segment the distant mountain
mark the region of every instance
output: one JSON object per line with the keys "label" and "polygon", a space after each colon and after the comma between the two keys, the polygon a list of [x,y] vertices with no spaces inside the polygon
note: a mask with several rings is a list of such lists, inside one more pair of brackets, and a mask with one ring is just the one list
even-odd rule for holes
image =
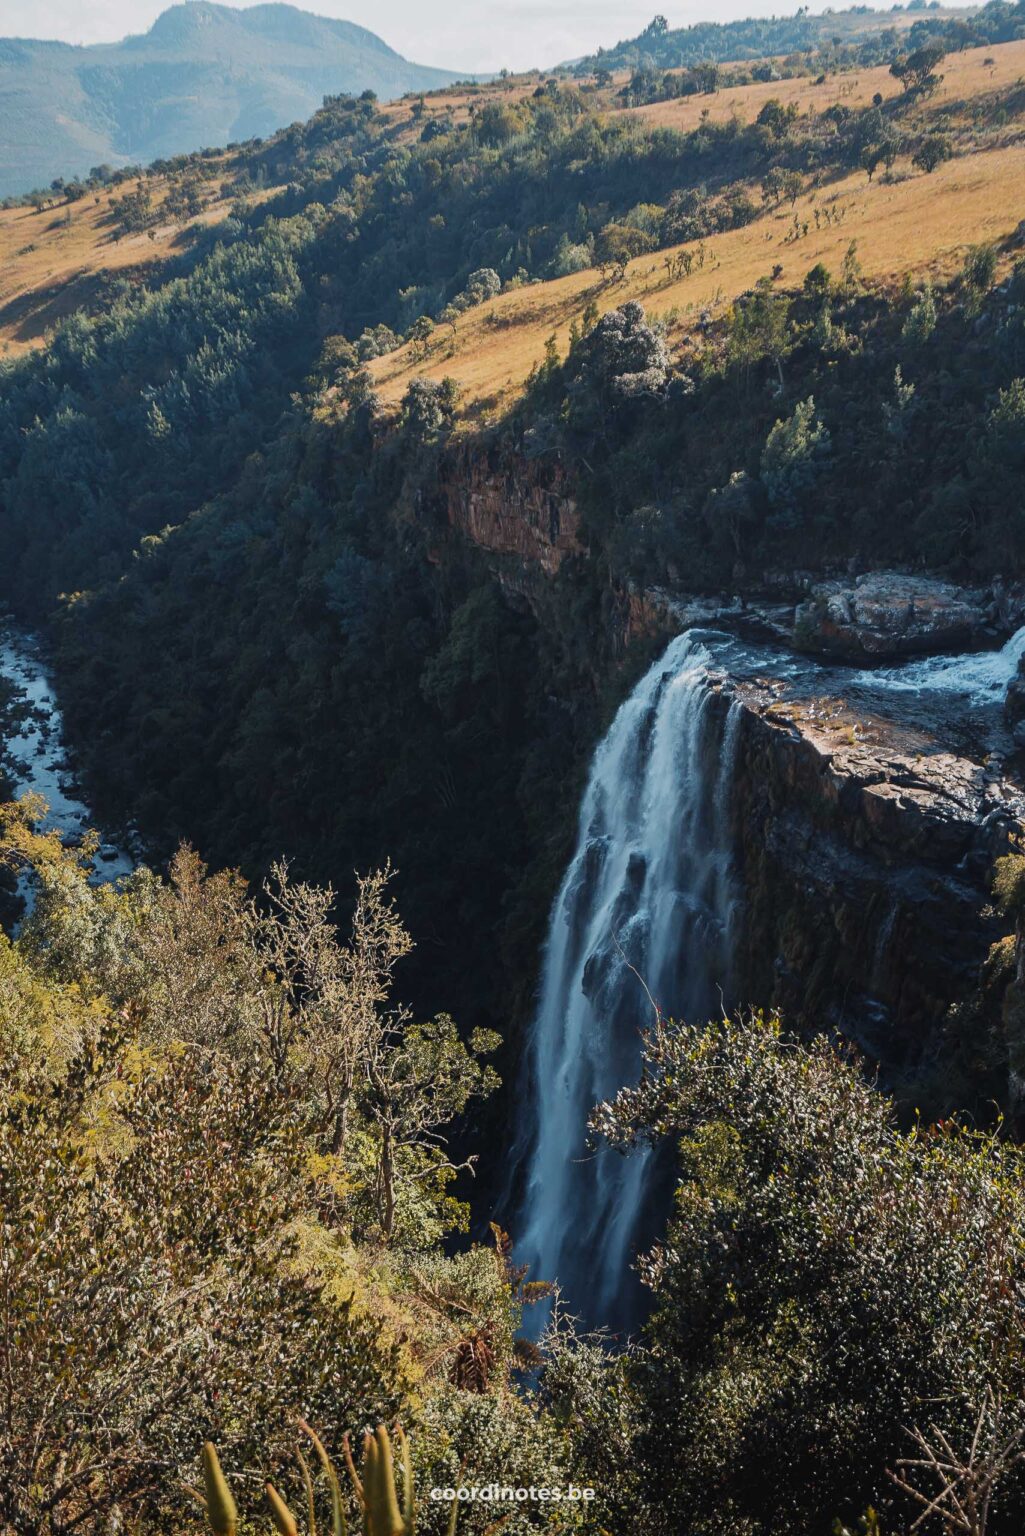
{"label": "distant mountain", "polygon": [[316,110],[325,95],[373,90],[382,100],[451,83],[455,74],[409,63],[373,33],[352,23],[320,17],[286,4],[264,4],[241,10],[200,0],[190,0],[164,11],[147,33],[114,44],[83,47],[48,41],[0,39],[0,196],[26,191],[62,176],[72,178],[103,162],[118,166],[269,133]]}

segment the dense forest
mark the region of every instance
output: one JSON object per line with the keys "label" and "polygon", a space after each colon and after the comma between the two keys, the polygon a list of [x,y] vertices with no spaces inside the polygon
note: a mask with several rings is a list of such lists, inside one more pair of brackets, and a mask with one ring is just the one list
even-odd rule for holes
{"label": "dense forest", "polygon": [[[640,316],[613,335],[619,255],[685,240],[681,261],[704,261],[704,240],[791,196],[787,178],[828,180],[899,140],[903,157],[939,137],[966,155],[1001,134],[1016,92],[998,89],[971,131],[943,133],[931,119],[928,93],[780,124],[706,124],[686,134],[594,113],[577,87],[554,84],[505,105],[485,105],[468,126],[396,144],[372,101],[334,101],[307,125],[242,155],[239,180],[294,166],[303,179],[235,221],[214,249],[155,291],[123,297],[106,316],[65,322],[44,353],[8,364],[0,407],[8,560],[1,580],[7,601],[38,619],[62,592],[60,639],[70,728],[97,769],[98,804],[109,816],[131,815],[165,855],[187,835],[211,858],[257,871],[288,847],[311,879],[340,880],[388,850],[396,859],[404,908],[430,956],[424,1004],[499,1025],[511,989],[521,1014],[549,897],[563,860],[584,758],[620,683],[623,593],[685,573],[692,590],[758,589],[774,571],[843,564],[863,551],[984,575],[1014,572],[1021,534],[1016,496],[1023,340],[1017,276],[996,286],[996,253],[978,250],[949,288],[875,291],[861,280],[855,240],[841,270],[812,272],[797,293],[773,276],[699,328],[693,355],[672,359]],[[433,314],[438,331],[496,289],[598,259],[605,243],[611,263],[571,356],[543,358],[523,405],[488,430],[481,452],[578,466],[588,560],[567,567],[527,604],[469,548],[445,539],[442,497],[453,403],[433,388],[412,390],[398,423],[379,410],[364,364]],[[472,918],[503,940],[468,959],[451,938]],[[857,469],[870,456],[878,467],[867,486]]]}
{"label": "dense forest", "polygon": [[[138,827],[151,864],[117,886],[89,882],[90,853],[43,832],[39,804],[0,804],[0,866],[36,893],[18,937],[0,939],[0,1528],[28,1535],[201,1527],[184,1486],[200,1481],[200,1445],[213,1441],[249,1528],[269,1476],[294,1508],[305,1507],[301,1434],[326,1520],[332,1492],[299,1414],[342,1460],[342,1435],[398,1420],[408,1433],[421,1531],[449,1530],[449,1510],[422,1493],[462,1483],[594,1488],[593,1503],[515,1509],[504,1528],[737,1536],[902,1531],[935,1499],[928,1528],[1011,1536],[1025,1507],[1022,1152],[1005,1134],[977,1132],[953,1098],[930,1128],[881,1092],[842,1042],[797,1040],[771,1015],[655,1024],[640,1083],[594,1109],[593,1136],[628,1157],[650,1143],[668,1150],[676,1189],[664,1237],[639,1261],[652,1312],[637,1341],[585,1334],[487,1219],[503,1184],[546,918],[567,856],[589,753],[665,632],[635,612],[652,591],[755,602],[821,576],[892,566],[981,585],[1025,576],[1025,269],[1019,232],[958,247],[955,262],[872,277],[864,271],[850,185],[900,187],[1021,145],[1025,94],[1001,76],[969,101],[938,96],[946,55],[1025,36],[1025,6],[994,2],[956,20],[918,5],[912,28],[861,27],[861,13],[647,33],[570,71],[383,109],[371,95],[338,97],[274,137],[160,165],[184,205],[215,174],[232,194],[230,218],[190,226],[174,257],[0,367],[0,599],[50,643],[68,733],[93,805],[107,825]],[[470,412],[441,365],[471,316],[500,318],[495,301],[576,278],[586,283],[567,340],[550,339],[514,400]],[[574,551],[549,573],[479,547],[452,526],[452,498],[474,475],[569,488],[577,520]],[[671,127],[630,109],[753,81],[837,79],[877,64],[890,71],[891,93],[799,111],[780,88],[752,112]],[[625,296],[639,259],[674,283],[717,269],[717,239],[772,217],[785,232],[750,285],[682,316]],[[1024,959],[1022,857],[1011,853],[994,870],[993,921],[1005,934],[988,970],[994,1039],[1020,1016]],[[116,217],[146,230],[153,172],[127,175]],[[821,228],[842,235],[839,260],[800,267],[801,247]],[[380,370],[394,356],[413,360],[399,401],[385,399]],[[496,1510],[465,1506],[458,1531],[494,1530]],[[1005,1045],[978,1098],[1015,1077]]]}

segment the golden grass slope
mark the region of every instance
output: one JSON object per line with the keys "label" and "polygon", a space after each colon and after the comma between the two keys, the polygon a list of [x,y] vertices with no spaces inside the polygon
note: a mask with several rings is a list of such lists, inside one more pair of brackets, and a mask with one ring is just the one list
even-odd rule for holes
{"label": "golden grass slope", "polygon": [[[752,122],[769,99],[795,104],[801,114],[822,113],[835,103],[856,109],[870,104],[877,93],[885,99],[901,95],[902,87],[886,65],[871,69],[828,75],[820,85],[810,76],[722,89],[711,95],[695,95],[621,111],[644,121],[686,132],[697,127],[706,111],[711,122],[725,122],[735,115],[743,122]],[[986,48],[978,48],[948,55],[938,69],[943,81],[929,100],[930,109],[977,97],[1025,80],[1025,40]]]}
{"label": "golden grass slope", "polygon": [[[133,191],[141,184],[131,179],[120,186],[91,192],[77,202],[57,202],[37,213],[31,206],[0,210],[0,351],[13,355],[41,343],[49,329],[74,310],[91,304],[111,277],[134,274],[181,252],[188,228],[171,220],[159,220],[159,210],[169,190],[165,177],[151,177],[146,180],[158,217],[152,229],[115,240],[110,201]],[[205,207],[190,224],[214,223],[227,217],[232,199],[221,197],[218,181],[204,184]],[[250,202],[273,195],[274,188],[248,197]]]}
{"label": "golden grass slope", "polygon": [[[836,274],[853,239],[865,277],[895,283],[907,273],[941,279],[956,271],[968,245],[1006,240],[1025,217],[1025,144],[1017,144],[950,161],[930,175],[916,173],[890,183],[858,173],[797,200],[798,221],[810,225],[808,235],[790,242],[794,212],[788,207],[773,210],[745,227],[706,239],[704,266],[678,281],[668,282],[663,253],[642,256],[630,264],[623,283],[608,284],[593,270],[507,292],[460,317],[455,335],[440,327],[426,359],[408,346],[372,363],[375,386],[386,403],[396,404],[413,376],[453,377],[460,385],[462,413],[476,416],[506,404],[520,391],[531,367],[542,359],[547,338],[554,334],[564,355],[571,324],[593,300],[603,312],[633,298],[653,314],[679,311],[669,330],[676,346],[683,344],[705,310],[723,308],[780,264],[780,284],[796,289],[810,268],[822,261]],[[842,211],[842,220],[814,228],[815,207]]]}

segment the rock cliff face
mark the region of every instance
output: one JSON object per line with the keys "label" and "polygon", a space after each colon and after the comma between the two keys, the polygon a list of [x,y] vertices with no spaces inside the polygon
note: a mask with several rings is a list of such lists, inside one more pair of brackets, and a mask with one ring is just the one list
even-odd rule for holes
{"label": "rock cliff face", "polygon": [[732,803],[733,830],[743,901],[737,961],[736,995],[780,1009],[799,1027],[836,1029],[890,1071],[916,1073],[940,1040],[950,1008],[976,996],[988,952],[1003,930],[988,901],[994,860],[1007,850],[1012,829],[1025,812],[1025,796],[995,765],[988,767],[918,729],[856,712],[836,698],[781,699],[773,688],[750,681],[735,688],[744,706]]}
{"label": "rock cliff face", "polygon": [[582,554],[579,516],[569,477],[558,460],[512,458],[498,450],[483,452],[479,449],[456,451],[447,462],[439,484],[448,524],[488,554],[514,557],[550,576],[556,574],[567,555]]}

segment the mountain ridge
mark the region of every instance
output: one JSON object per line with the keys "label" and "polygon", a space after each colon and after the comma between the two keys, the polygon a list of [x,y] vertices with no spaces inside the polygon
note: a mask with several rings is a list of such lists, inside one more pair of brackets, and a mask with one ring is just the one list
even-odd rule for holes
{"label": "mountain ridge", "polygon": [[82,45],[19,37],[0,37],[0,197],[21,193],[59,178],[82,176],[99,163],[120,166],[162,158],[208,145],[265,136],[294,120],[308,117],[327,95],[372,90],[383,99],[442,86],[456,80],[457,73],[409,62],[374,33],[354,23],[274,2],[241,9],[201,0],[165,9],[148,30],[113,43]]}

